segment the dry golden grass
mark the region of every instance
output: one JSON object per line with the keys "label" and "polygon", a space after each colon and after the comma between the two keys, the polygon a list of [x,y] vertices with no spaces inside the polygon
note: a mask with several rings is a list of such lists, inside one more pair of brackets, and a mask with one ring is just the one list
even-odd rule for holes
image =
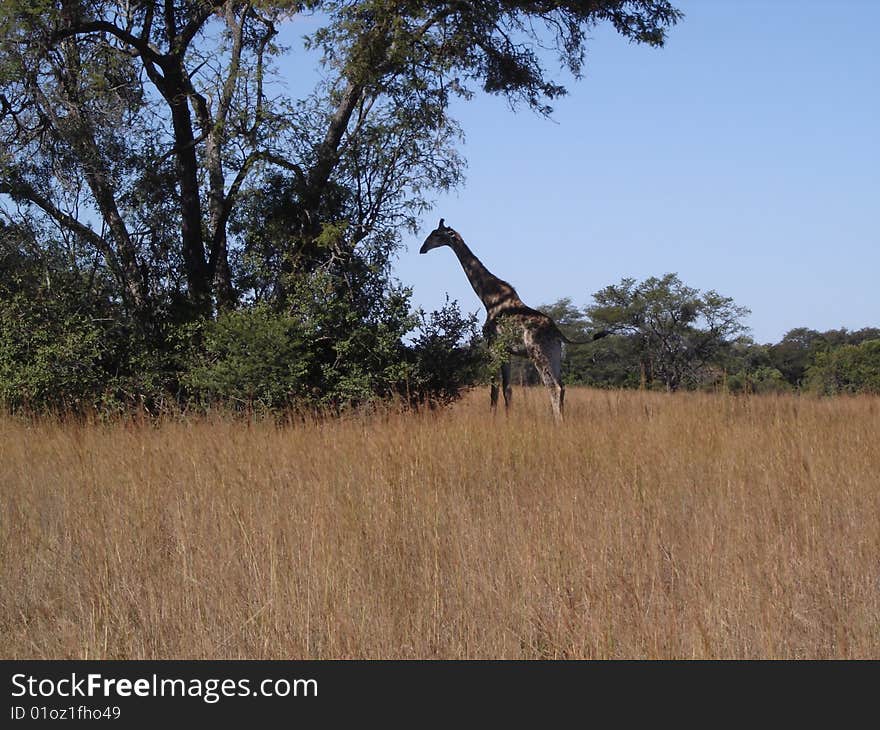
{"label": "dry golden grass", "polygon": [[149,424],[82,425],[0,419],[0,656],[7,658],[439,658],[880,657],[880,398],[816,399],[569,390],[567,423],[555,427],[543,392],[517,392],[511,417],[490,418],[482,390],[442,414],[376,416],[289,427],[215,419]]}

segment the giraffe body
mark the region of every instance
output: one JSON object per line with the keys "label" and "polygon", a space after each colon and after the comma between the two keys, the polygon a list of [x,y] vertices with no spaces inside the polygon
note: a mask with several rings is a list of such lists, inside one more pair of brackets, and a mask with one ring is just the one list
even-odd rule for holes
{"label": "giraffe body", "polygon": [[[564,388],[561,375],[562,341],[570,342],[550,317],[525,305],[511,285],[490,273],[467,246],[460,235],[441,220],[439,226],[426,239],[420,250],[422,254],[441,246],[449,246],[457,256],[472,287],[486,308],[487,318],[482,332],[490,344],[504,333],[509,355],[526,356],[532,361],[549,392],[553,414],[558,421],[563,420]],[[511,396],[509,360],[500,366],[501,386],[506,408],[510,405]],[[493,378],[490,395],[493,411],[497,405],[499,390],[497,378]],[[595,334],[594,339],[607,333]]]}

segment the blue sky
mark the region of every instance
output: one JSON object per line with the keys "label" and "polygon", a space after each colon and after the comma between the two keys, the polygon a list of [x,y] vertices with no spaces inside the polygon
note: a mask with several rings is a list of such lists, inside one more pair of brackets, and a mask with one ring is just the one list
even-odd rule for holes
{"label": "blue sky", "polygon": [[642,278],[674,271],[690,286],[716,290],[753,310],[747,322],[758,342],[776,341],[791,327],[820,328],[880,326],[880,234],[876,218],[880,196],[880,49],[875,35],[880,24],[880,3],[869,0],[847,2],[704,0],[676,3],[686,14],[662,50],[630,45],[608,26],[595,29],[584,78],[569,85],[570,95],[558,101],[551,121],[524,110],[513,114],[502,99],[479,95],[471,102],[457,102],[454,111],[466,134],[467,179],[460,190],[440,197],[418,236],[407,236],[394,269],[398,279],[414,288],[414,303],[430,310],[441,305],[447,293],[467,311],[482,310],[451,250],[443,249],[418,256],[420,243],[441,216],[459,232],[492,272],[514,285],[526,303],[535,306],[569,296],[582,307],[595,291],[624,277]]}

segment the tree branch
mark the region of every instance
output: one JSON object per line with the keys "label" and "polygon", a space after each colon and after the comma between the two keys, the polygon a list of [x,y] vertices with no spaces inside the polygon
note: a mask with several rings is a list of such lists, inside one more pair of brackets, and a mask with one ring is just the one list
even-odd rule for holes
{"label": "tree branch", "polygon": [[[223,6],[227,0],[212,0],[211,2],[201,5],[199,11],[194,15],[183,29],[172,37],[172,51],[175,55],[182,56],[195,36],[204,25],[206,21],[215,10]],[[169,0],[167,4],[171,4]]]}
{"label": "tree branch", "polygon": [[93,244],[98,251],[104,256],[111,268],[119,275],[121,273],[114,251],[107,241],[92,229],[58,207],[47,198],[38,193],[31,185],[21,180],[14,182],[0,180],[0,194],[6,194],[14,199],[25,200],[41,209],[64,228],[74,231]]}
{"label": "tree branch", "polygon": [[94,21],[84,22],[80,21],[66,28],[61,29],[55,32],[51,38],[52,43],[74,36],[95,33],[108,33],[135,49],[141,57],[161,67],[167,58],[151,45],[144,36],[139,37],[107,21]]}

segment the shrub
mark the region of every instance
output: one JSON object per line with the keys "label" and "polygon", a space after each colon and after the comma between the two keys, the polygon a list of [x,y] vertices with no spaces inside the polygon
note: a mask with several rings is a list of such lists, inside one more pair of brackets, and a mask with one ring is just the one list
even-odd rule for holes
{"label": "shrub", "polygon": [[858,345],[845,345],[816,355],[814,363],[808,368],[806,377],[808,389],[823,394],[832,395],[846,393],[880,393],[880,339],[865,341]]}
{"label": "shrub", "polygon": [[735,393],[777,393],[790,392],[793,388],[778,369],[767,366],[762,366],[752,370],[744,370],[727,377],[726,382],[729,391]]}
{"label": "shrub", "polygon": [[313,353],[308,346],[304,330],[297,318],[272,312],[267,306],[261,306],[225,313],[213,321],[205,321],[189,328],[195,345],[190,368],[181,374],[181,384],[194,399],[203,405],[230,402],[234,405],[263,410],[281,408],[306,395],[317,368]]}
{"label": "shrub", "polygon": [[465,388],[485,379],[491,356],[478,335],[476,314],[463,315],[455,301],[449,301],[448,296],[444,306],[426,316],[423,311],[419,311],[420,325],[410,347],[409,366],[403,386],[408,400],[412,403],[425,403],[431,407],[449,403],[457,399]]}

